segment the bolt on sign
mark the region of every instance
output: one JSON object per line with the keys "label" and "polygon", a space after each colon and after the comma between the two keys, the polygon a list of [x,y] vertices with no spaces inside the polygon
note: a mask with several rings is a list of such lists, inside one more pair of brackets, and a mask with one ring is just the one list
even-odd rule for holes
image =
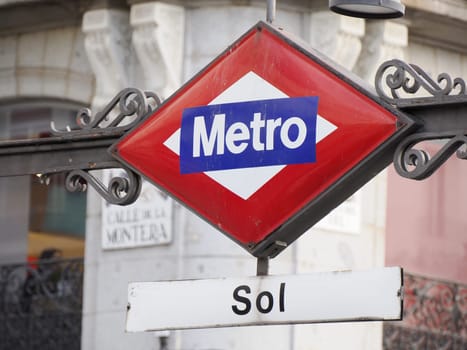
{"label": "bolt on sign", "polygon": [[333,64],[330,60],[295,40],[282,30],[260,21],[168,99],[147,118],[112,147],[111,151],[116,158],[177,199],[255,256],[260,257],[274,257],[389,164],[398,141],[412,128],[414,122],[381,100],[356,77]]}

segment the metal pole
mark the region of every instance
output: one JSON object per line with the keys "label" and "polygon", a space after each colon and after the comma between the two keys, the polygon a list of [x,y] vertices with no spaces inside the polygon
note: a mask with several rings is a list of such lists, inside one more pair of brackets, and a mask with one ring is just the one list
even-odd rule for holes
{"label": "metal pole", "polygon": [[269,271],[269,258],[267,257],[260,257],[258,258],[257,259],[257,276],[267,276]]}
{"label": "metal pole", "polygon": [[268,23],[272,24],[275,19],[276,7],[276,1],[274,0],[267,0],[267,10],[266,19]]}

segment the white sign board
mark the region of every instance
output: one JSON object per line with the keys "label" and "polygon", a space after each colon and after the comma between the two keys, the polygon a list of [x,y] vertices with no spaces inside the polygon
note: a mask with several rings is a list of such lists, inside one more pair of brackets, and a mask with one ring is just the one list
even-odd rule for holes
{"label": "white sign board", "polygon": [[239,278],[131,283],[129,287],[126,331],[133,332],[181,329],[259,325],[378,320],[400,320],[402,316],[402,268],[394,267],[358,272],[349,271],[343,272],[320,273],[308,275],[261,276],[245,278]]}
{"label": "white sign board", "polygon": [[[140,196],[136,202],[127,206],[123,206],[113,205],[103,200],[102,205],[102,249],[111,249],[132,248],[146,246],[167,244],[172,241],[172,216],[173,200],[158,190],[152,185],[146,182],[143,182]],[[117,169],[104,170],[104,183],[108,183],[111,178],[119,174]]]}

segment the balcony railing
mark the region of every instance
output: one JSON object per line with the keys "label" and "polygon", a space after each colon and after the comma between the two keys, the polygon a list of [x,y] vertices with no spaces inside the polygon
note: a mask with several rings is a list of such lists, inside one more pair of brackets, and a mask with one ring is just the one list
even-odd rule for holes
{"label": "balcony railing", "polygon": [[46,349],[50,350],[61,349],[71,350],[80,349],[82,305],[83,259],[59,259],[23,264],[0,265],[0,350],[19,350]]}

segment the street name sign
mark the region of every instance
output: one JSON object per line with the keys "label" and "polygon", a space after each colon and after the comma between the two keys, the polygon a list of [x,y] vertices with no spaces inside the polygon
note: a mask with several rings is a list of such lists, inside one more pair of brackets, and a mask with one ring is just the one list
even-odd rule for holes
{"label": "street name sign", "polygon": [[[173,211],[173,199],[161,192],[150,183],[144,182],[143,181],[138,201],[130,205],[125,206],[113,205],[103,199],[101,207],[102,227],[102,238],[101,245],[104,250],[125,249],[170,244],[173,239],[172,215]],[[108,169],[103,171],[103,175],[104,183],[110,183],[111,179],[118,176],[123,176],[120,169]]]}
{"label": "street name sign", "polygon": [[402,319],[402,270],[396,266],[365,271],[354,271],[319,273],[307,275],[262,276],[238,278],[129,283],[128,304],[126,331],[133,332],[182,329],[261,325],[356,321],[397,320]]}
{"label": "street name sign", "polygon": [[410,119],[382,101],[357,78],[281,30],[263,22],[259,22],[198,74],[177,91],[139,125],[132,130],[111,148],[113,156],[180,201],[256,257],[274,257],[389,164],[398,142],[415,125]]}

